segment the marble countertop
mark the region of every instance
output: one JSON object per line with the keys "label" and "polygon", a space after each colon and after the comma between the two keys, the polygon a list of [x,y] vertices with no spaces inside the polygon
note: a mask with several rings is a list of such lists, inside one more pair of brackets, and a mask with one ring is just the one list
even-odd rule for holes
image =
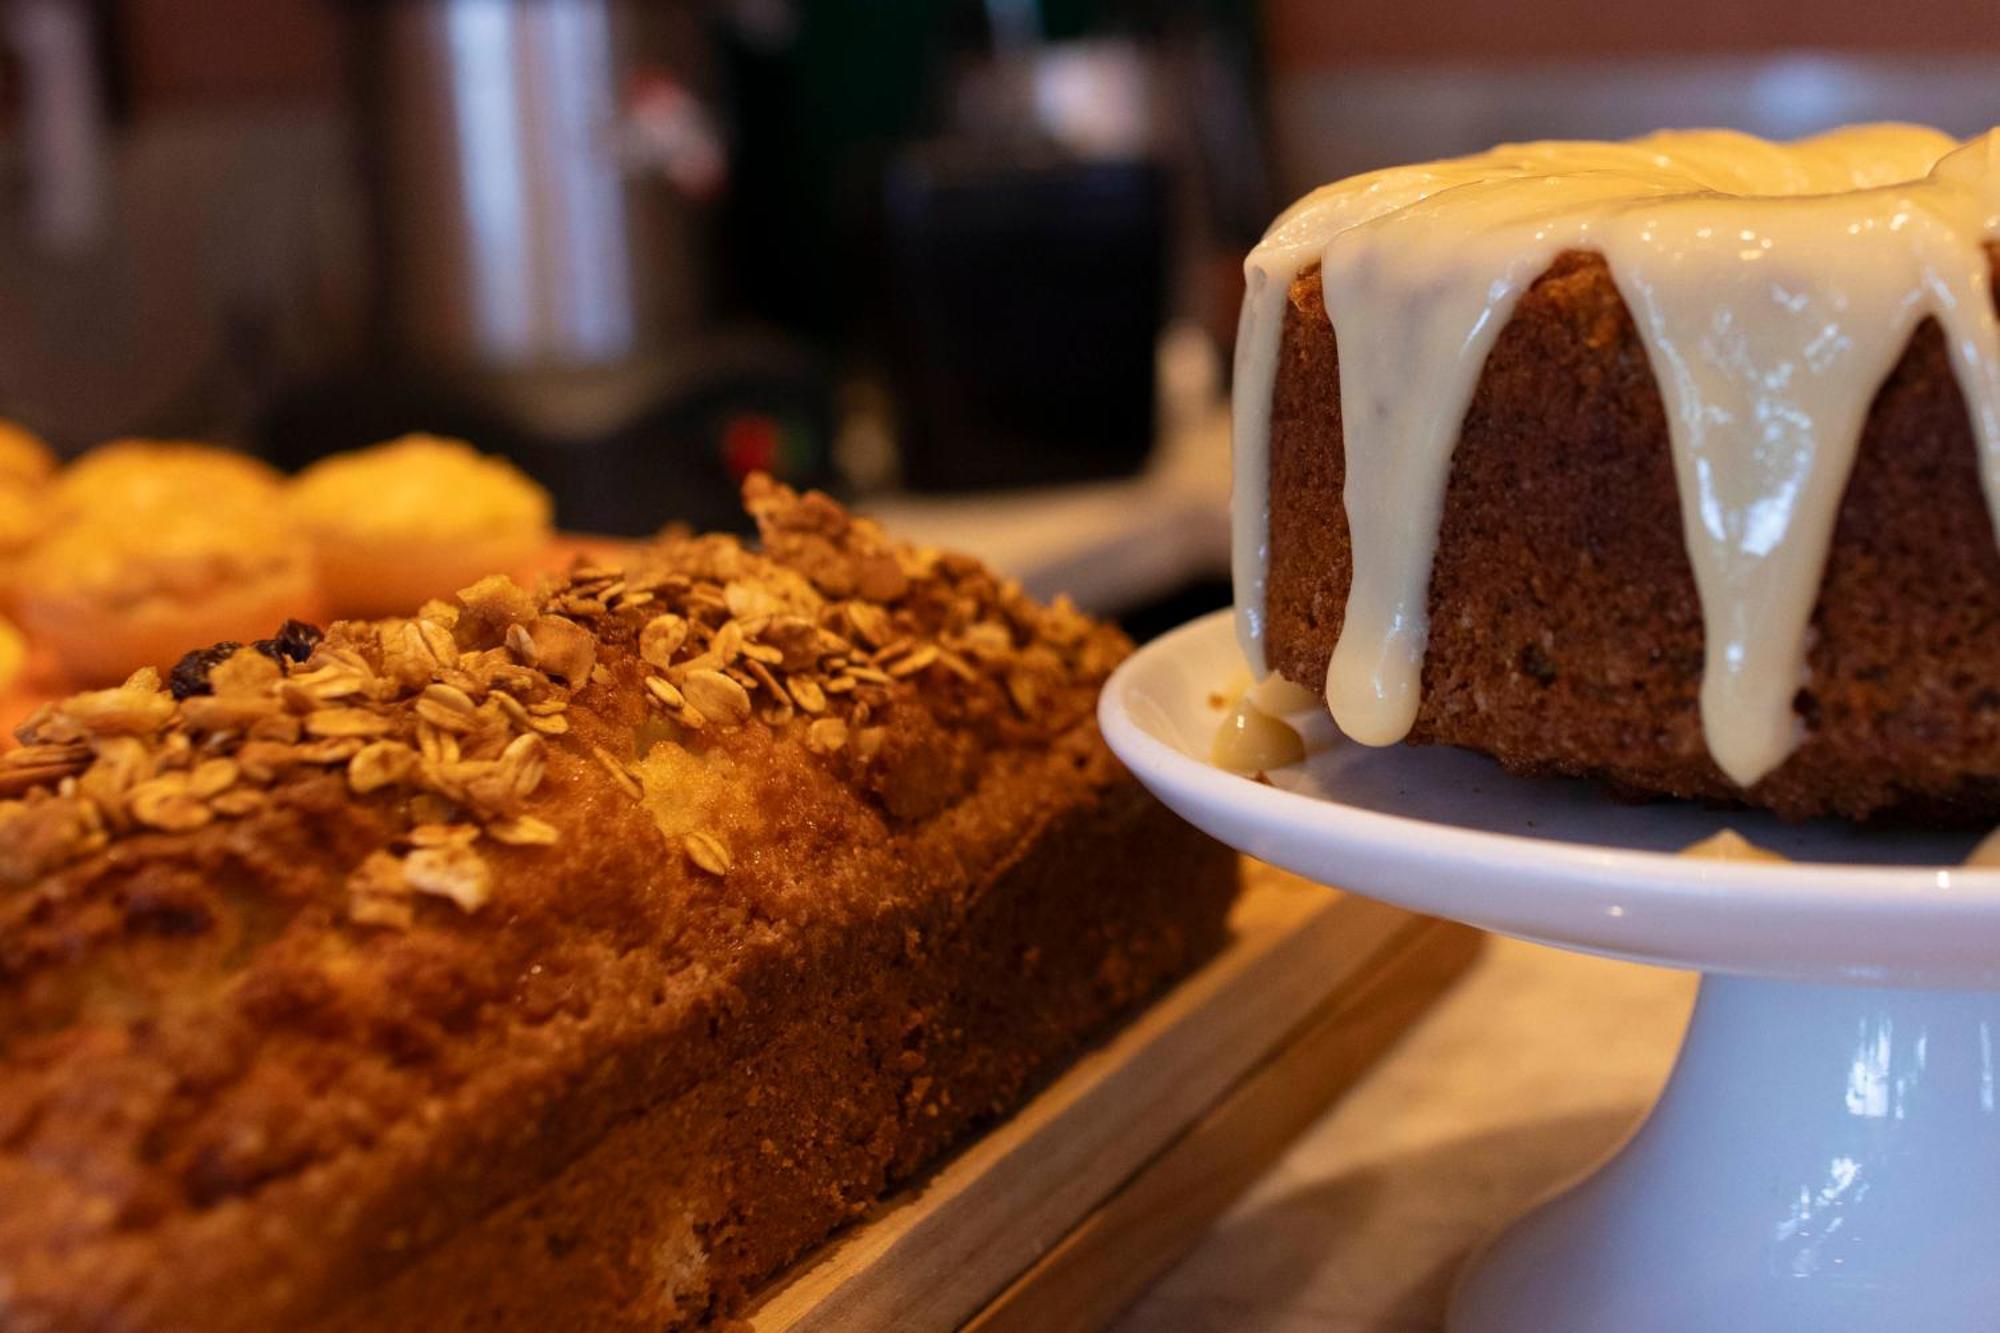
{"label": "marble countertop", "polygon": [[1634,1127],[1666,1079],[1693,998],[1696,977],[1496,939],[1451,994],[1411,1030],[1375,1071],[1299,1139],[1272,1171],[1115,1325],[1119,1333],[1398,1333],[1441,1328],[1451,1280],[1468,1252],[1541,1194],[1592,1165]]}

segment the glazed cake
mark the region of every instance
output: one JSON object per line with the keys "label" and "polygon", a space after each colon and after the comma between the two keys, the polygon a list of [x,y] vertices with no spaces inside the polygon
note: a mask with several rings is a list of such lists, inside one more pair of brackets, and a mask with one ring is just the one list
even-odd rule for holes
{"label": "glazed cake", "polygon": [[1442,742],[1487,752],[1516,772],[1594,775],[1626,791],[1747,802],[1791,816],[1897,814],[1964,823],[2000,819],[2000,559],[1992,514],[2000,497],[2000,371],[1991,244],[2000,214],[1994,135],[1961,145],[1930,129],[1875,125],[1782,145],[1727,132],[1665,133],[1623,144],[1539,143],[1355,178],[1317,191],[1281,217],[1251,257],[1236,375],[1235,559],[1240,637],[1253,666],[1321,692],[1346,736],[1370,744]]}
{"label": "glazed cake", "polygon": [[1085,1040],[1220,944],[1236,860],[1150,799],[1108,753],[1093,721],[1098,687],[1129,643],[1065,605],[1040,606],[969,559],[898,544],[828,500],[752,480],[760,550],[723,536],[664,540],[615,567],[582,567],[534,592],[492,577],[415,614],[191,654],[173,672],[70,698],[33,716],[0,764],[0,1321],[6,1330],[667,1329],[726,1318],[752,1287],[1029,1092]]}

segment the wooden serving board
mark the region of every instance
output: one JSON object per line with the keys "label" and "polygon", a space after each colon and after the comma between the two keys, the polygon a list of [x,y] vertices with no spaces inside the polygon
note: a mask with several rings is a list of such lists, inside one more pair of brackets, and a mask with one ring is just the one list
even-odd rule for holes
{"label": "wooden serving board", "polygon": [[1232,918],[1233,940],[1224,952],[1075,1064],[1012,1117],[780,1277],[745,1317],[757,1333],[861,1333],[865,1330],[1086,1330],[1103,1326],[1171,1264],[1339,1093],[1356,1081],[1473,959],[1479,933],[1316,886],[1246,859],[1246,888]]}

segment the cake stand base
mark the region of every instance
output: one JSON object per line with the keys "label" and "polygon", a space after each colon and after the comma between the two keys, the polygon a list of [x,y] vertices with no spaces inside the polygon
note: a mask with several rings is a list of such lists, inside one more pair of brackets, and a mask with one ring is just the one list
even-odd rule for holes
{"label": "cake stand base", "polygon": [[1667,1090],[1634,1138],[1593,1175],[1536,1208],[1484,1250],[1461,1280],[1450,1315],[1454,1333],[1562,1333],[1573,1330],[1857,1333],[1897,1328],[1937,1333],[1993,1328],[2000,1297],[2000,1126],[1996,1118],[1995,1040],[2000,1030],[2000,994],[1793,983],[1708,975]]}

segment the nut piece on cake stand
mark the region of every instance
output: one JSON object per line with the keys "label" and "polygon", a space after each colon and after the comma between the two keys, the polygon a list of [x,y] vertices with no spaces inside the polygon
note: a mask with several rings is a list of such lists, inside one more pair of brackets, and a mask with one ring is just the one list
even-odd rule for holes
{"label": "nut piece on cake stand", "polygon": [[[1227,612],[1192,623],[1142,649],[1110,679],[1099,711],[1107,741],[1142,782],[1188,820],[1238,849],[1319,881],[1540,943],[1704,973],[1695,1013],[1668,1087],[1642,1128],[1605,1165],[1535,1208],[1476,1256],[1459,1282],[1450,1325],[1463,1333],[1719,1329],[1845,1331],[1905,1327],[1935,1333],[1988,1328],[2000,1296],[2000,1111],[2000,870],[1961,868],[1970,837],[1873,833],[1667,804],[1620,806],[1582,782],[1514,780],[1480,757],[1445,750],[1337,745],[1258,784],[1211,767],[1208,744],[1222,715],[1213,691],[1243,670]],[[1671,855],[1727,825],[1792,860],[1790,864],[1704,860]]]}

